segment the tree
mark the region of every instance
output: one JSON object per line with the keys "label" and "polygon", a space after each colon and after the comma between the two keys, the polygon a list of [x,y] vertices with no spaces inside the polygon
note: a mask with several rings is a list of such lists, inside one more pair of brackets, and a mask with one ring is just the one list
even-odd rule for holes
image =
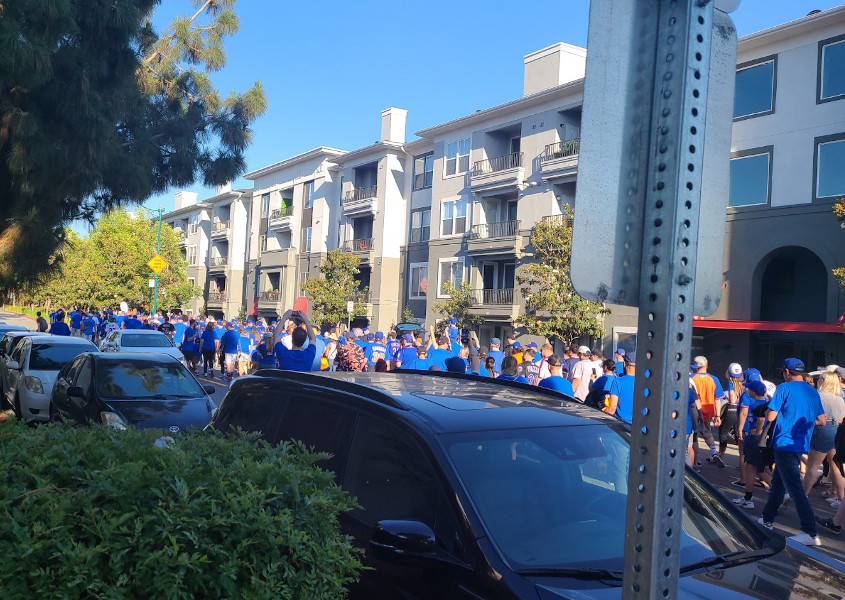
{"label": "tree", "polygon": [[472,329],[484,322],[484,318],[469,311],[474,303],[473,290],[468,283],[462,282],[458,288],[450,282],[444,282],[444,292],[450,298],[445,303],[433,303],[432,308],[444,316],[435,324],[438,329],[443,327],[447,319],[456,318],[458,328],[465,329]]}
{"label": "tree", "polygon": [[531,235],[531,244],[534,249],[534,261],[520,268],[515,279],[526,302],[526,313],[516,318],[514,323],[525,327],[529,334],[567,341],[571,341],[583,336],[600,337],[605,334],[599,316],[610,313],[601,303],[585,300],[576,293],[569,277],[572,240],[572,209],[566,205],[560,218],[542,221],[536,224]]}
{"label": "tree", "polygon": [[340,250],[333,250],[327,253],[326,259],[320,266],[321,277],[307,278],[301,287],[309,299],[312,311],[312,322],[317,325],[328,324],[334,325],[347,320],[349,314],[347,310],[347,302],[351,300],[355,303],[352,317],[365,315],[366,311],[361,303],[363,290],[359,288],[359,283],[355,278],[359,272],[359,259],[353,253],[345,253]]}
{"label": "tree", "polygon": [[403,309],[402,313],[401,322],[416,322],[416,317],[413,311],[410,306],[406,304]]}
{"label": "tree", "polygon": [[[147,263],[156,253],[158,221],[151,219],[150,214],[142,209],[132,212],[122,209],[117,209],[103,216],[86,238],[80,238],[70,230],[66,234],[67,241],[61,249],[62,259],[60,270],[30,292],[33,300],[42,304],[49,298],[53,305],[68,307],[75,305],[86,307],[116,306],[125,299],[132,307],[151,304],[153,291],[148,284],[153,275]],[[158,305],[164,309],[181,306],[201,292],[187,280],[186,269],[187,264],[179,248],[179,236],[170,226],[162,224],[160,254],[169,265],[159,274],[158,291]]]}
{"label": "tree", "polygon": [[[845,228],[845,196],[836,202],[833,209],[834,214],[843,228]],[[840,267],[832,270],[832,273],[837,279],[841,288],[845,289],[845,267]]]}
{"label": "tree", "polygon": [[198,9],[192,17],[176,19],[162,38],[153,29],[149,19],[160,0],[123,0],[119,2],[4,0],[0,4],[0,195],[4,205],[0,215],[0,288],[32,280],[57,267],[65,254],[57,251],[66,238],[65,225],[75,219],[89,219],[120,205],[140,202],[173,186],[187,186],[200,178],[206,186],[229,182],[245,171],[244,152],[250,140],[250,124],[265,111],[266,102],[259,82],[246,92],[221,99],[208,75],[224,66],[223,39],[239,29],[233,0],[191,0]]}

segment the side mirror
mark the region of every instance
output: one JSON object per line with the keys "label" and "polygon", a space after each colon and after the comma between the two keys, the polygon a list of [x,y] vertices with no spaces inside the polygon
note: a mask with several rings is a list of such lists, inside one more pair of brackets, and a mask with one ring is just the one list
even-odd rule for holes
{"label": "side mirror", "polygon": [[205,385],[201,387],[205,392],[206,394],[211,395],[215,393],[216,389],[214,385]]}
{"label": "side mirror", "polygon": [[18,370],[20,369],[20,365],[18,361],[15,361],[11,360],[6,363],[7,368],[11,370]]}
{"label": "side mirror", "polygon": [[370,542],[375,554],[384,559],[405,557],[428,558],[433,558],[437,556],[437,548],[435,534],[429,526],[421,522],[400,520],[384,520],[378,522],[374,528]]}
{"label": "side mirror", "polygon": [[77,386],[67,388],[66,393],[68,397],[79,398],[81,399],[84,398],[84,392],[82,388]]}

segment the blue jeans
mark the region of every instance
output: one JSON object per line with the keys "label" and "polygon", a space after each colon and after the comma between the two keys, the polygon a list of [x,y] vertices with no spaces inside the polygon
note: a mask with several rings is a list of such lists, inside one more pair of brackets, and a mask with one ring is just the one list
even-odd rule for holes
{"label": "blue jeans", "polygon": [[816,520],[809,501],[804,492],[800,476],[800,455],[796,453],[774,450],[775,470],[768,500],[762,511],[763,522],[773,523],[778,509],[783,501],[785,492],[789,493],[793,501],[800,520],[802,531],[812,536],[817,536]]}

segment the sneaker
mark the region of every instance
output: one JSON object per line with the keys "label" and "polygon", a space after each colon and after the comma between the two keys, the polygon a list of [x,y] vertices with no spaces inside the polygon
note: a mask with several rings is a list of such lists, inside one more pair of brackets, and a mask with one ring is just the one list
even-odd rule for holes
{"label": "sneaker", "polygon": [[828,496],[830,497],[825,498],[825,501],[830,504],[832,504],[840,499],[835,495]]}
{"label": "sneaker", "polygon": [[830,507],[833,509],[837,509],[841,506],[841,502],[839,499],[835,499],[834,501],[830,503]]}
{"label": "sneaker", "polygon": [[741,481],[738,479],[731,481],[731,485],[741,488],[745,488],[745,483]]}
{"label": "sneaker", "polygon": [[833,534],[837,534],[841,533],[842,527],[834,524],[832,518],[828,518],[820,522],[820,525],[825,528]]}
{"label": "sneaker", "polygon": [[747,500],[743,497],[738,497],[731,500],[734,504],[744,508],[750,509],[754,509],[754,504],[753,500]]}
{"label": "sneaker", "polygon": [[710,464],[715,464],[718,468],[722,469],[726,466],[722,459],[718,454],[713,454],[709,460]]}
{"label": "sneaker", "polygon": [[801,544],[808,546],[821,546],[821,541],[818,535],[812,536],[804,532],[800,533],[789,537],[789,539]]}
{"label": "sneaker", "polygon": [[773,528],[773,523],[764,521],[763,517],[759,517],[761,518],[758,518],[757,523],[770,530],[774,529]]}

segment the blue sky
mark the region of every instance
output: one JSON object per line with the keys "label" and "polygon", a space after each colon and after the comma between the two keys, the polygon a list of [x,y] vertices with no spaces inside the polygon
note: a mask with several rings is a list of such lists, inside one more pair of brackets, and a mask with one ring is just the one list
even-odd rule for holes
{"label": "blue sky", "polygon": [[[226,42],[227,66],[212,77],[222,95],[247,89],[256,79],[262,81],[268,101],[267,113],[253,124],[254,140],[247,152],[248,170],[253,170],[320,145],[350,150],[375,142],[380,133],[380,112],[391,105],[408,110],[407,137],[412,140],[414,131],[522,96],[522,56],[559,41],[586,46],[589,0],[558,0],[518,6],[501,0],[431,0],[422,3],[373,1],[269,2],[242,0],[236,4],[241,30]],[[805,16],[810,10],[836,7],[842,0],[744,0],[732,15],[741,36]],[[189,0],[165,0],[154,15],[156,28],[166,27],[173,17],[194,12]],[[175,189],[146,201],[146,207],[172,209]],[[201,198],[213,195],[213,190],[195,187]],[[252,187],[251,182],[239,179],[234,187]]]}

